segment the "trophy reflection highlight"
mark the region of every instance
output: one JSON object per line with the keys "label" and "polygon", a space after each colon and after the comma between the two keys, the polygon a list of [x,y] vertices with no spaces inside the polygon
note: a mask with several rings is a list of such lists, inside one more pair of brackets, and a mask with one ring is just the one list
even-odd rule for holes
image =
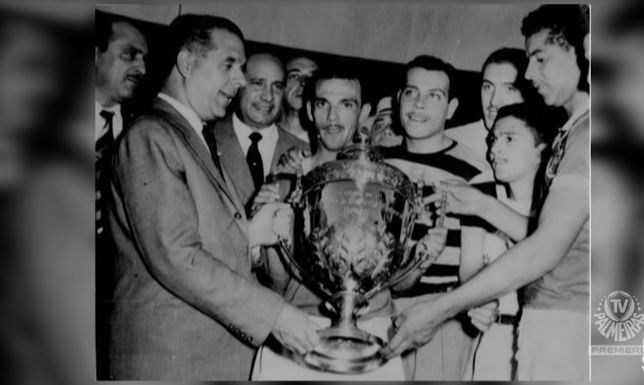
{"label": "trophy reflection highlight", "polygon": [[407,245],[415,221],[425,208],[422,202],[422,185],[412,183],[403,172],[392,166],[384,163],[378,151],[363,138],[359,142],[348,147],[338,155],[337,160],[317,167],[304,176],[298,174],[292,202],[295,210],[295,232],[292,245],[283,240],[279,243],[283,252],[299,270],[305,284],[329,303],[335,314],[330,327],[320,330],[321,345],[304,356],[293,355],[298,363],[319,370],[340,373],[360,373],[376,369],[387,361],[377,353],[386,344],[382,339],[357,327],[357,312],[368,304],[368,300],[378,292],[399,282],[422,261],[411,254]]}

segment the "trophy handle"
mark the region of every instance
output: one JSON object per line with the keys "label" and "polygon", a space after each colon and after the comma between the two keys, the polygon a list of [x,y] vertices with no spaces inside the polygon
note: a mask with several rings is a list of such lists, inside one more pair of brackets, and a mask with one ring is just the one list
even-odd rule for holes
{"label": "trophy handle", "polygon": [[303,183],[302,185],[303,171],[301,167],[297,169],[296,174],[295,189],[294,187],[293,191],[287,199],[286,202],[291,204],[295,208],[302,208],[303,199],[302,201],[303,193]]}
{"label": "trophy handle", "polygon": [[[420,216],[428,211],[423,202],[423,190],[425,186],[425,181],[421,179],[414,183],[416,187],[416,194],[414,203],[414,212],[412,216],[411,223],[409,231],[410,237],[416,225],[416,221]],[[380,289],[391,287],[401,282],[410,275],[413,271],[417,269],[424,260],[423,258],[417,258],[417,260],[410,263],[410,267],[397,277],[383,285]],[[444,227],[445,210],[443,210],[436,222],[436,227]],[[407,260],[413,248],[405,248],[405,254],[407,254],[403,257],[403,261]],[[443,207],[445,207],[446,196],[443,192],[442,201]],[[416,258],[416,256],[412,256],[411,258]]]}

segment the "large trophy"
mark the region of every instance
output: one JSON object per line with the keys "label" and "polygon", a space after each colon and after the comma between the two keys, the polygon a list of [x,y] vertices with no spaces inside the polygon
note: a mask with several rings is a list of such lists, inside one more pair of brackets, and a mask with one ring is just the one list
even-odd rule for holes
{"label": "large trophy", "polygon": [[294,354],[295,361],[310,368],[337,373],[361,373],[376,369],[387,361],[377,352],[385,345],[383,340],[357,327],[357,312],[368,304],[368,300],[378,292],[399,282],[421,262],[422,258],[412,255],[407,245],[415,221],[425,208],[422,202],[422,185],[412,183],[402,171],[384,162],[379,152],[362,135],[362,140],[356,140],[337,156],[337,160],[317,167],[304,176],[298,173],[296,186],[292,201],[295,213],[293,245],[283,239],[279,247],[301,274],[304,283],[326,301],[335,313],[330,327],[319,331],[321,343],[316,349],[303,356]]}

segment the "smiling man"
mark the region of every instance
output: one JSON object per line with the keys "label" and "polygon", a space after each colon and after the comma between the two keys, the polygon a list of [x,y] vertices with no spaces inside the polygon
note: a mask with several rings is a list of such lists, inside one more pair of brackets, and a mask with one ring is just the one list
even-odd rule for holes
{"label": "smiling man", "polygon": [[247,61],[245,74],[248,83],[240,89],[235,110],[228,118],[218,122],[215,128],[215,135],[221,154],[222,163],[245,204],[252,202],[252,198],[264,182],[265,178],[276,165],[282,154],[288,149],[294,147],[308,150],[308,144],[288,132],[277,127],[276,122],[281,113],[284,98],[285,78],[283,65],[275,56],[264,53],[252,55]]}
{"label": "smiling man", "polygon": [[[468,148],[445,136],[445,124],[454,114],[458,106],[458,100],[453,89],[455,70],[452,66],[437,58],[429,56],[419,56],[405,67],[405,81],[398,93],[399,114],[404,133],[403,143],[399,146],[382,149],[387,162],[401,169],[413,182],[422,181],[426,184],[453,179],[469,183],[474,180],[483,181],[492,180],[493,176],[490,167],[485,160]],[[441,328],[433,341],[414,352],[403,356],[408,379],[419,380],[461,380],[473,342],[472,338],[464,332],[460,320],[452,319]],[[418,283],[403,292],[394,293],[394,302],[397,312],[457,287],[459,283],[460,243],[460,220],[456,217],[448,216],[445,221],[448,236],[446,247],[432,266],[423,273]],[[425,223],[418,222],[411,237],[414,243],[426,235],[429,228]]]}
{"label": "smiling man", "polygon": [[[589,85],[587,81],[589,63],[584,53],[583,41],[588,32],[589,22],[588,7],[575,5],[545,5],[530,13],[523,21],[522,30],[525,40],[529,64],[525,75],[535,86],[547,105],[564,108],[569,119],[559,130],[552,147],[552,156],[548,162],[544,183],[550,189],[539,212],[534,232],[499,257],[490,265],[460,287],[448,293],[408,308],[395,322],[400,329],[383,353],[389,357],[430,342],[441,324],[460,312],[490,301],[526,285],[527,297],[519,327],[518,380],[543,381],[553,380],[566,381],[587,380],[589,375],[589,321],[589,128]],[[474,209],[460,210],[458,214],[482,215],[490,206],[481,200]]]}
{"label": "smiling man", "polygon": [[348,70],[344,74],[341,69],[336,72],[329,70],[322,70],[311,79],[312,83],[310,89],[315,93],[306,104],[308,117],[314,124],[318,140],[318,147],[313,157],[312,168],[320,164],[335,160],[337,153],[350,143],[360,121],[364,120],[368,115],[370,106],[363,106],[361,85],[356,75],[352,75]]}
{"label": "smiling man", "polygon": [[138,117],[124,134],[115,155],[110,226],[116,245],[117,280],[114,297],[115,309],[111,319],[110,362],[110,380],[248,380],[255,348],[271,335],[285,346],[303,353],[313,348],[319,341],[315,327],[306,314],[286,303],[279,295],[260,285],[252,272],[251,248],[274,244],[280,235],[288,235],[292,211],[288,205],[277,203],[266,204],[251,218],[246,217],[243,205],[225,170],[221,166],[210,122],[224,117],[230,101],[246,82],[242,69],[245,59],[243,32],[229,20],[213,16],[188,14],[177,17],[169,27],[169,71],[161,91],[147,112]]}
{"label": "smiling man", "polygon": [[[359,124],[368,117],[371,106],[363,103],[363,93],[360,78],[352,69],[343,67],[324,67],[314,73],[306,87],[304,97],[306,109],[309,119],[314,123],[318,145],[312,157],[301,157],[299,151],[290,151],[286,154],[293,163],[285,167],[301,168],[305,174],[314,168],[335,160],[340,151],[351,144]],[[378,369],[361,375],[351,374],[341,375],[305,369],[282,357],[268,345],[260,353],[256,362],[252,379],[280,381],[289,380],[388,380],[397,381],[405,379],[400,359],[392,360]],[[283,294],[285,299],[293,305],[303,310],[322,326],[329,325],[328,310],[324,309],[322,299],[291,274],[292,270],[282,265],[283,259],[271,258],[265,263],[266,275],[270,275],[273,289]],[[360,321],[366,330],[386,340],[393,313],[393,305],[389,290],[383,290],[369,300],[369,304],[360,317]]]}
{"label": "smiling man", "polygon": [[488,149],[486,138],[494,123],[497,113],[500,108],[510,104],[520,103],[529,100],[533,100],[536,95],[534,90],[524,77],[528,62],[524,51],[516,48],[502,48],[495,51],[488,57],[483,65],[482,72],[481,97],[482,119],[466,125],[446,130],[446,135],[460,143],[472,149],[486,159]]}

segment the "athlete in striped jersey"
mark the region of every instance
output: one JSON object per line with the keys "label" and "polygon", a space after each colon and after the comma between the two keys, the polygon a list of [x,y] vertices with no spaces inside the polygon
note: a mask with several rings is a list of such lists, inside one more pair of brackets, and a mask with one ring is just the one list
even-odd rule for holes
{"label": "athlete in striped jersey", "polygon": [[[422,180],[426,185],[447,180],[461,180],[469,183],[494,180],[491,168],[483,158],[466,147],[455,142],[444,134],[446,120],[451,118],[458,106],[458,100],[450,89],[455,71],[452,66],[435,57],[419,56],[407,65],[405,82],[398,93],[399,115],[405,138],[400,146],[381,149],[388,163],[404,171],[412,181]],[[406,371],[412,380],[461,380],[473,343],[472,337],[466,334],[460,321],[454,319],[442,325],[432,341],[415,351],[403,355]],[[396,293],[395,306],[398,313],[418,302],[458,286],[458,277],[460,258],[460,220],[454,216],[448,216],[444,224],[448,229],[447,246],[435,262],[421,274],[420,280],[414,285]],[[418,223],[412,235],[412,241],[417,241],[427,233],[428,227]],[[424,195],[431,195],[432,189],[428,188]]]}

